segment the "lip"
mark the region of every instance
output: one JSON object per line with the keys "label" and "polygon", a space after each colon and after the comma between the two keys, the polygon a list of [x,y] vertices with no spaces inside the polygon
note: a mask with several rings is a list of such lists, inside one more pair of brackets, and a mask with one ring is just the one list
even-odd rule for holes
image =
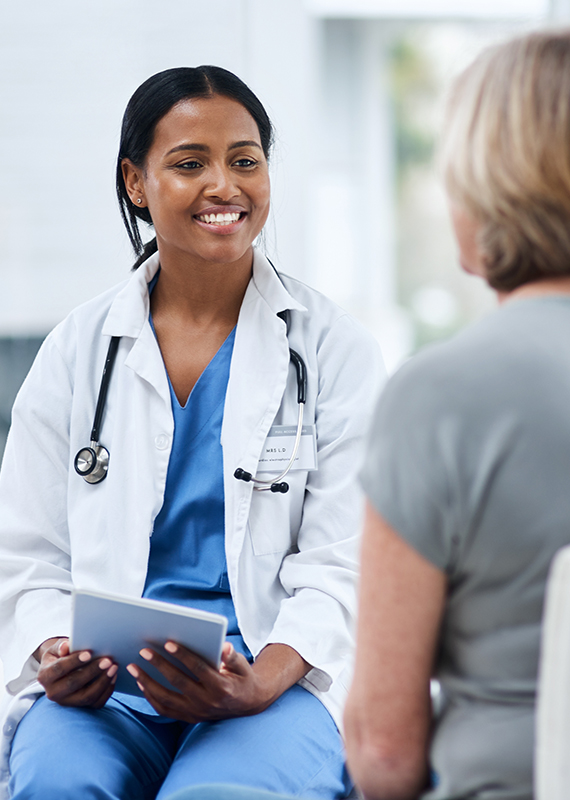
{"label": "lip", "polygon": [[[247,211],[243,207],[235,205],[212,206],[202,209],[193,215],[194,222],[204,229],[216,235],[229,235],[235,233],[242,227],[249,215]],[[218,225],[202,221],[197,217],[209,214],[225,214],[228,213],[236,213],[240,214],[240,218],[234,223],[223,225]]]}

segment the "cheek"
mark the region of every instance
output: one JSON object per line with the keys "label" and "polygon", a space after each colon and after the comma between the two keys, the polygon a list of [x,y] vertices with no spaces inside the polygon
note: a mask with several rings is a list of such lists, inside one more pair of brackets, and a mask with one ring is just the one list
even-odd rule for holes
{"label": "cheek", "polygon": [[259,188],[257,195],[256,204],[259,209],[264,222],[267,218],[270,207],[270,183],[268,177]]}

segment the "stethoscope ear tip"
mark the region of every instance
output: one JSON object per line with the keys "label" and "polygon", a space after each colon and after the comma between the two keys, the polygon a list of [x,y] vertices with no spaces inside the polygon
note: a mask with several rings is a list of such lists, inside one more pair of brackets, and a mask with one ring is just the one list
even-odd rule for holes
{"label": "stethoscope ear tip", "polygon": [[238,480],[242,480],[249,483],[252,479],[252,474],[239,467],[234,471],[234,477]]}

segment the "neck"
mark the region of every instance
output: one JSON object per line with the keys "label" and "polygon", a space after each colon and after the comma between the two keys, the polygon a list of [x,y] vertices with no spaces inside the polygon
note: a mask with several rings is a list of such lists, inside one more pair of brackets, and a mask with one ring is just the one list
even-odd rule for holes
{"label": "neck", "polygon": [[556,278],[546,278],[542,280],[531,282],[518,287],[510,292],[497,292],[498,299],[499,303],[520,299],[538,297],[550,295],[570,295],[570,276],[563,276]]}
{"label": "neck", "polygon": [[244,295],[251,277],[253,262],[253,249],[251,248],[238,261],[229,263],[209,262],[197,260],[176,259],[162,253],[159,245],[159,255],[161,267],[160,278],[152,294],[151,303],[152,312],[154,317],[166,314],[172,319],[176,318],[201,325],[217,322],[236,324]]}

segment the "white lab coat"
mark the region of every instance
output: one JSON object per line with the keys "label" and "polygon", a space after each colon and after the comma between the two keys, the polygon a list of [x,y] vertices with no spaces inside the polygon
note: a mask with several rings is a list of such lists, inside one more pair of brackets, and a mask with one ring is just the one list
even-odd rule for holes
{"label": "white lab coat", "polygon": [[[370,413],[383,371],[377,346],[370,336],[338,306],[295,279],[278,276],[263,255],[256,250],[252,278],[246,292],[238,320],[222,425],[225,503],[225,543],[229,581],[241,634],[254,657],[269,643],[286,643],[314,667],[300,683],[321,699],[339,725],[350,674],[361,497],[355,478]],[[144,588],[153,522],[162,505],[173,431],[170,393],[161,353],[148,321],[149,301],[147,285],[159,266],[157,253],[125,282],[75,310],[47,338],[17,398],[0,481],[0,649],[6,683],[0,787],[6,786],[9,743],[18,722],[42,690],[35,678],[37,664],[30,654],[47,638],[70,635],[70,593],[72,586],[140,597]],[[237,466],[255,474],[262,447],[272,424],[297,424],[296,379],[288,357],[291,346],[306,362],[308,384],[304,423],[317,425],[318,471],[291,471],[288,494],[253,491],[253,485],[233,478]],[[110,452],[109,474],[103,482],[90,486],[73,471],[75,452],[88,444],[109,336],[122,336],[110,385],[100,439]],[[288,309],[289,331],[276,313]]]}

